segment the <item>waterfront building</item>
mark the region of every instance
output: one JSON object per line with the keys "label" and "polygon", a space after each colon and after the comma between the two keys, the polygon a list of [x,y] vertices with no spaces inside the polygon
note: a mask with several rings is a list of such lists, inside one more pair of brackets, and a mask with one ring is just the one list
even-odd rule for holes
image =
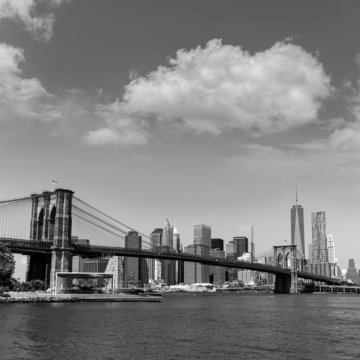
{"label": "waterfront building", "polygon": [[[184,261],[176,261],[175,264],[175,281],[178,285],[179,284],[184,282]],[[173,235],[173,240],[175,248],[176,253],[180,253],[182,252],[182,248],[181,244],[180,235],[175,225],[174,224]]]}
{"label": "waterfront building", "polygon": [[[158,251],[161,247],[162,245],[163,229],[161,228],[155,228],[149,237],[150,239],[150,250],[154,251]],[[147,264],[149,273],[149,280],[151,281],[161,279],[161,270],[156,272],[156,259],[146,259]]]}
{"label": "waterfront building", "polygon": [[252,286],[256,284],[257,271],[247,270],[239,270],[237,273],[237,280],[242,282],[247,286]]}
{"label": "waterfront building", "polygon": [[296,204],[292,206],[290,213],[291,213],[291,245],[296,245],[299,253],[301,253],[302,257],[305,257],[305,249],[304,226],[304,211],[301,205],[298,204],[297,189],[296,192]]}
{"label": "waterfront building", "polygon": [[[162,268],[162,278],[164,279],[164,283],[168,285],[176,285],[176,260],[161,260]],[[170,223],[167,218],[163,230],[162,251],[174,251],[174,237],[173,230],[174,232],[174,227],[170,225]]]}
{"label": "waterfront building", "polygon": [[[268,273],[262,273],[261,275],[264,281],[262,282],[268,285],[272,285],[275,284],[275,280],[276,278],[274,274]],[[260,257],[258,260],[259,263],[266,265],[275,265],[275,263],[273,255],[267,255]]]}
{"label": "waterfront building", "polygon": [[[211,226],[204,224],[194,224],[194,243],[184,248],[184,252],[191,254],[205,256],[209,256],[211,245]],[[184,262],[184,282],[188,284],[199,282],[209,282],[209,265],[205,265],[196,263]]]}
{"label": "waterfront building", "polygon": [[[210,280],[209,278],[210,283],[212,283],[221,284],[225,282],[225,268],[220,266],[210,266],[210,271],[209,269],[210,275]],[[217,246],[216,248],[212,248],[210,251],[210,256],[216,258],[220,259],[224,259],[225,257],[225,252],[219,248]],[[220,240],[222,239],[217,239]]]}
{"label": "waterfront building", "polygon": [[74,256],[72,260],[72,271],[75,272],[83,272],[100,273],[105,271],[109,258],[109,257],[86,258],[83,258],[79,256]]}
{"label": "waterfront building", "polygon": [[359,275],[356,267],[355,266],[355,260],[353,259],[349,259],[349,263],[346,274],[346,279],[349,280],[350,280],[358,284],[359,282]]}
{"label": "waterfront building", "polygon": [[222,251],[224,250],[224,240],[219,238],[212,238],[211,241],[211,249],[218,249]]}
{"label": "waterfront building", "polygon": [[312,220],[312,252],[311,263],[324,263],[328,262],[328,254],[326,234],[326,225],[325,214],[324,210],[319,212],[312,212],[311,216]]}
{"label": "waterfront building", "polygon": [[[254,285],[256,281],[257,275],[258,277],[258,273],[257,271],[238,269],[236,270],[237,274],[237,279],[242,282],[246,285]],[[251,262],[251,253],[249,252],[243,252],[241,256],[237,257],[237,260],[245,262]]]}
{"label": "waterfront building", "polygon": [[[204,265],[197,263],[184,261],[184,281],[186,284],[199,283],[209,283],[209,265]],[[209,247],[201,244],[192,244],[184,247],[184,252],[189,254],[203,256],[209,256],[210,251]]]}
{"label": "waterfront building", "polygon": [[[125,287],[136,286],[142,281],[141,276],[142,271],[141,268],[142,262],[139,258],[133,257],[125,257],[124,266],[124,281]],[[141,249],[142,236],[141,238],[136,231],[129,231],[125,238],[125,247],[135,249]]]}
{"label": "waterfront building", "polygon": [[[163,260],[147,259],[147,264],[149,264],[149,276],[150,280],[155,281],[160,281],[169,285],[175,285],[177,281],[176,268],[176,261],[172,260]],[[151,249],[155,251],[175,251],[174,246],[174,239],[176,240],[175,244],[180,241],[180,237],[177,231],[174,236],[174,227],[170,225],[169,221],[167,219],[163,228],[155,228],[153,232],[150,235]]]}
{"label": "waterfront building", "polygon": [[332,277],[336,275],[337,271],[337,265],[329,262],[318,262],[316,263],[308,263],[306,267],[305,266],[305,271],[309,271],[311,273],[320,275],[328,277]]}
{"label": "waterfront building", "polygon": [[[237,256],[237,247],[235,242],[233,241],[228,241],[230,242],[226,244],[226,259],[232,260],[236,260]],[[225,275],[226,281],[230,281],[237,280],[237,269],[235,268],[226,268]]]}
{"label": "waterfront building", "polygon": [[158,259],[154,259],[154,278],[151,280],[155,280],[158,281],[162,279],[162,268],[161,261]]}
{"label": "waterfront building", "polygon": [[114,288],[114,290],[125,287],[124,286],[124,257],[120,256],[112,256],[108,261],[106,268],[104,272],[113,274]]}

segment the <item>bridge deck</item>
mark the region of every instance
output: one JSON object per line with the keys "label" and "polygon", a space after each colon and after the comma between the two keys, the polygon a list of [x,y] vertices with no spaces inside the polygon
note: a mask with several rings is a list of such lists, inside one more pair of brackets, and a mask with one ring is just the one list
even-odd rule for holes
{"label": "bridge deck", "polygon": [[[230,260],[221,258],[207,257],[181,253],[160,251],[160,252],[145,250],[127,248],[115,247],[73,244],[71,247],[73,254],[86,257],[111,256],[122,256],[159,259],[173,260],[199,263],[214,266],[219,266],[231,268],[236,268],[271,273],[275,275],[280,274],[291,276],[291,270],[287,268],[281,268],[276,266],[257,263],[252,263],[235,260]],[[9,247],[12,252],[24,254],[39,253],[51,253],[54,244],[50,241],[37,241],[7,238],[0,238],[0,241]],[[298,277],[302,278],[336,284],[341,282],[337,279],[331,278],[320,275],[309,273],[302,271],[298,271]]]}

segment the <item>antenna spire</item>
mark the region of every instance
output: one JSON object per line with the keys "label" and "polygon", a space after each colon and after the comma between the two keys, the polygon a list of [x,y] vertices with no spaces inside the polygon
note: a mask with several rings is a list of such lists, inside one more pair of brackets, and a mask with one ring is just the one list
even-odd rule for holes
{"label": "antenna spire", "polygon": [[296,204],[298,204],[298,193],[297,184],[296,187]]}

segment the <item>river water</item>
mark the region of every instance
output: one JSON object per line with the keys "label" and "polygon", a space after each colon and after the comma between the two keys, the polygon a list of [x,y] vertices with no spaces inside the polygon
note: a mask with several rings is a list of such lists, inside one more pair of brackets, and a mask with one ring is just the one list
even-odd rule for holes
{"label": "river water", "polygon": [[0,304],[0,360],[21,359],[41,360],[58,359],[217,359],[293,359],[322,359],[327,360],[360,359],[360,295],[335,295],[319,294],[297,295],[213,294],[170,294],[164,296],[162,303],[63,303],[41,304]]}

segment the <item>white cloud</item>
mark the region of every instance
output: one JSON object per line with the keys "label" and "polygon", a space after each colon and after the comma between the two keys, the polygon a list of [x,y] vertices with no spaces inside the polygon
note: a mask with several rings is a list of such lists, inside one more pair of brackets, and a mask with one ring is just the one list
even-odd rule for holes
{"label": "white cloud", "polygon": [[351,126],[347,126],[342,129],[338,129],[333,132],[329,139],[329,143],[332,148],[344,151],[360,150],[360,129],[359,124],[354,124]]}
{"label": "white cloud", "polygon": [[[188,50],[179,50],[174,58],[169,60],[169,66],[163,66],[143,77],[136,76],[126,87],[122,101],[116,101],[116,109],[111,103],[113,120],[108,120],[109,128],[116,132],[116,114],[121,118],[125,116],[130,117],[134,123],[136,119],[156,118],[162,124],[171,123],[180,124],[181,128],[200,133],[205,132],[218,135],[230,129],[240,129],[254,136],[285,131],[316,121],[318,112],[323,102],[332,92],[329,78],[325,73],[321,64],[317,59],[298,46],[284,42],[279,42],[269,49],[252,55],[237,46],[223,45],[220,40],[215,39],[208,42],[206,46]],[[135,132],[141,130],[144,135],[144,128],[137,123]]]}
{"label": "white cloud", "polygon": [[118,100],[111,104],[105,105],[97,104],[95,112],[98,118],[107,123],[109,127],[96,130],[88,132],[83,138],[84,141],[92,145],[104,145],[108,144],[117,145],[145,145],[148,141],[149,136],[144,129],[144,125],[137,120],[131,118],[127,115],[121,112],[121,105]]}
{"label": "white cloud", "polygon": [[204,49],[200,47],[190,50],[179,50],[175,59],[171,59],[169,67],[161,67],[144,77],[138,77],[127,85],[123,98],[107,104],[99,104],[99,96],[84,94],[77,90],[70,90],[60,95],[55,95],[48,93],[37,78],[23,78],[20,64],[25,60],[23,50],[0,43],[0,120],[13,119],[36,119],[54,123],[52,133],[79,133],[87,131],[83,138],[84,142],[94,145],[146,145],[150,139],[151,122],[155,119],[161,124],[178,124],[190,131],[220,134],[228,129],[240,129],[250,134],[260,135],[283,131],[315,121],[322,102],[331,92],[330,82],[318,61],[300,47],[285,43],[277,43],[269,50],[252,55],[237,47],[221,44],[220,40],[211,40]]}
{"label": "white cloud", "polygon": [[357,152],[360,148],[360,80],[359,80],[353,84],[353,83],[348,80],[344,86],[344,89],[347,95],[345,95],[345,99],[347,103],[350,114],[349,114],[351,119],[347,119],[347,121],[343,121],[338,124],[339,126],[334,130],[329,139],[329,146],[333,149],[352,153]]}
{"label": "white cloud", "polygon": [[40,4],[50,9],[54,8],[67,0],[0,0],[0,19],[8,19],[21,20],[24,24],[26,29],[33,34],[36,39],[40,40],[49,41],[53,33],[53,26],[55,21],[55,17],[53,13],[49,12],[45,14],[37,14],[37,8]]}
{"label": "white cloud", "polygon": [[51,96],[44,88],[39,80],[35,78],[24,79],[21,75],[21,70],[19,64],[25,60],[24,55],[22,50],[5,44],[0,43],[0,120],[6,120],[18,117],[29,119],[41,117],[40,103],[51,98]]}
{"label": "white cloud", "polygon": [[119,102],[104,105],[97,103],[100,92],[95,98],[76,89],[71,89],[59,95],[48,93],[39,80],[35,78],[24,78],[20,66],[25,60],[23,49],[0,43],[0,121],[15,122],[24,121],[39,121],[51,124],[51,129],[53,136],[63,134],[74,136],[78,136],[95,123],[106,123],[109,127],[89,132],[82,138],[88,143],[94,145],[110,144],[125,145],[143,145],[147,143],[149,135],[144,131],[144,125],[138,120],[133,120],[128,114],[122,114]]}
{"label": "white cloud", "polygon": [[146,76],[131,81],[127,87],[123,100],[123,111],[134,114],[155,114],[161,122],[170,122],[181,118],[186,126],[198,132],[207,132],[218,134],[229,128],[236,128],[257,134],[263,134],[283,131],[315,121],[323,100],[331,94],[330,80],[319,61],[300,47],[292,44],[280,42],[264,52],[259,52],[252,55],[237,46],[222,45],[221,41],[216,39],[208,42],[204,48],[199,47],[189,50],[179,50],[175,58],[170,60],[169,67],[161,66]]}

